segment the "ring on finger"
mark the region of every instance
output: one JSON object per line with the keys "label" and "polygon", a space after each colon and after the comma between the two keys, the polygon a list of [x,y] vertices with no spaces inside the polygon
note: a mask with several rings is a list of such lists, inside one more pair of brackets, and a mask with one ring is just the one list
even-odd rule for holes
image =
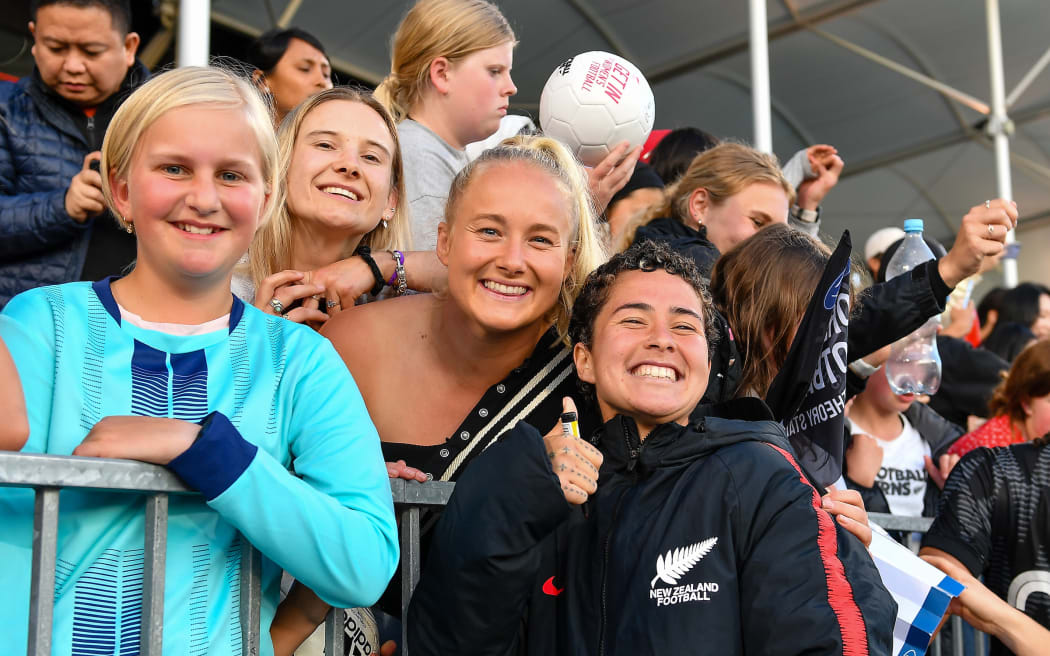
{"label": "ring on finger", "polygon": [[989,235],[993,235],[994,233],[994,226],[992,225],[988,225],[988,231]]}
{"label": "ring on finger", "polygon": [[984,205],[986,209],[990,209],[990,205],[991,201],[990,200],[986,200],[984,203]]}
{"label": "ring on finger", "polygon": [[316,301],[320,301],[321,299],[321,295],[319,294],[315,294],[311,296],[312,299]]}
{"label": "ring on finger", "polygon": [[273,310],[275,315],[280,316],[284,315],[284,307],[280,300],[273,296],[269,302],[269,304]]}
{"label": "ring on finger", "polygon": [[326,304],[327,308],[331,309],[339,305],[339,303],[338,302],[329,300]]}

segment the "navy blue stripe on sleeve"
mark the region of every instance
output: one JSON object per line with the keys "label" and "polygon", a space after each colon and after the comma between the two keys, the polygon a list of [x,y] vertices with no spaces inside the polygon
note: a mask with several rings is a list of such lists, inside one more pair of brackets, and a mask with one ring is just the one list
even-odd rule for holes
{"label": "navy blue stripe on sleeve", "polygon": [[169,463],[168,467],[191,487],[199,491],[209,501],[219,496],[242,475],[255,457],[258,447],[245,440],[225,415],[213,411],[201,421],[201,429],[196,440],[188,449]]}

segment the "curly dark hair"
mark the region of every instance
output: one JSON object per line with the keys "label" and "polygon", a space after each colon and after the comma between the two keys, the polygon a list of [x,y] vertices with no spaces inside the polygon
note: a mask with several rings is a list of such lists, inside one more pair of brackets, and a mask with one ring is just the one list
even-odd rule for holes
{"label": "curly dark hair", "polygon": [[[592,343],[595,320],[608,300],[615,281],[622,273],[630,271],[642,271],[647,272],[663,270],[682,279],[689,284],[701,300],[705,336],[707,340],[709,360],[719,338],[713,314],[712,298],[700,270],[692,260],[679,254],[663,243],[650,240],[645,240],[634,244],[624,252],[616,254],[589,275],[583,285],[573,305],[569,326],[569,338],[573,346],[580,342],[589,347]],[[587,398],[593,398],[593,386],[580,380],[580,386]]]}

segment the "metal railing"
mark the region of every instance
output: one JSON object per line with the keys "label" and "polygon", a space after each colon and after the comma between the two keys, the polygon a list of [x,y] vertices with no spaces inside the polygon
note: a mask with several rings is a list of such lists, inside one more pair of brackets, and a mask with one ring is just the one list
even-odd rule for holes
{"label": "metal railing", "polygon": [[[144,562],[140,654],[144,656],[162,656],[164,585],[169,494],[197,494],[166,468],[136,461],[4,452],[0,451],[0,487],[22,487],[35,489],[28,646],[28,656],[48,656],[51,652],[56,566],[60,489],[67,488],[145,494]],[[455,483],[419,482],[391,479],[391,491],[400,522],[402,618],[406,617],[408,604],[419,579],[421,565],[420,542],[420,517],[422,509],[445,506]],[[247,540],[242,540],[240,579],[240,618],[243,656],[258,656],[260,640],[261,555]],[[924,534],[933,521],[927,518],[869,513],[870,520],[886,529]],[[342,609],[334,609],[325,620],[325,655],[343,656],[345,637]],[[962,619],[953,615],[953,656],[963,656]],[[985,635],[978,631],[975,654],[985,654]],[[408,656],[406,623],[402,621],[401,654]],[[933,656],[941,656],[941,639],[938,634],[928,652]]]}
{"label": "metal railing", "polygon": [[[22,487],[35,489],[29,621],[28,656],[49,656],[51,652],[59,512],[59,491],[65,488],[146,494],[142,611],[140,653],[144,656],[162,656],[164,583],[169,494],[197,494],[164,467],[134,461],[5,452],[0,451],[0,487]],[[420,509],[446,505],[454,483],[391,480],[391,493],[401,521],[402,618],[420,576]],[[261,554],[246,540],[242,540],[240,579],[240,618],[243,656],[258,656],[260,640]],[[325,621],[326,655],[342,656],[344,647],[343,611],[335,608]],[[402,654],[408,656],[406,632],[402,630]]]}

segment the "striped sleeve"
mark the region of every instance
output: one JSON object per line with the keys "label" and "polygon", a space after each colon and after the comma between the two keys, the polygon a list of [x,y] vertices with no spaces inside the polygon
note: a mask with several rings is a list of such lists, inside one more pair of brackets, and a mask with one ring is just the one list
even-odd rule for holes
{"label": "striped sleeve", "polygon": [[982,576],[991,553],[992,515],[997,490],[995,476],[995,452],[988,448],[978,448],[966,454],[956,465],[947,480],[939,502],[937,516],[922,542],[922,546],[937,548],[954,556],[967,567],[974,576]]}
{"label": "striped sleeve", "polygon": [[896,605],[884,587],[865,547],[822,509],[820,493],[808,483],[791,452],[767,443],[753,450],[763,476],[740,477],[740,466],[734,473],[735,481],[747,480],[750,486],[741,491],[742,504],[739,572],[743,631],[746,653],[786,656],[804,653],[837,654],[844,656],[870,656],[890,654]]}
{"label": "striped sleeve", "polygon": [[208,505],[242,533],[257,549],[315,592],[324,601],[336,607],[370,606],[381,596],[400,560],[389,478],[382,460],[379,438],[355,383],[330,343],[285,320],[273,320],[280,329],[306,336],[289,348],[298,355],[290,359],[281,379],[280,397],[284,412],[290,413],[286,423],[294,476],[277,455],[247,442],[224,416],[216,413],[204,425],[197,445],[185,453],[176,471],[206,495]]}

